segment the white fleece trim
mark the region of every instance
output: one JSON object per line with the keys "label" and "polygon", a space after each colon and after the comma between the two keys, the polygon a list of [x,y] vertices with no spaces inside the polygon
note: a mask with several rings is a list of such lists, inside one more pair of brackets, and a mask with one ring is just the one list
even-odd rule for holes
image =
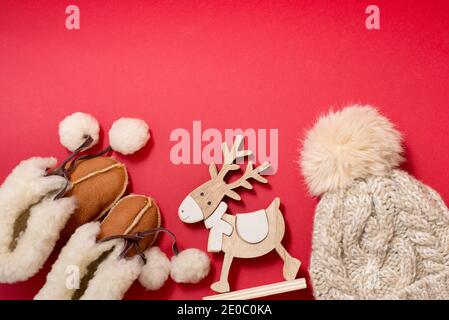
{"label": "white fleece trim", "polygon": [[123,249],[123,245],[117,245],[112,253],[100,265],[96,271],[94,276],[90,281],[88,286],[85,292],[81,298],[81,300],[121,300],[130,287],[139,276],[142,269],[143,263],[139,255],[137,255],[131,258],[120,258],[119,255]]}
{"label": "white fleece trim", "polygon": [[[52,167],[56,164],[56,158],[45,158],[35,157],[23,161],[16,167],[6,179],[0,189],[0,283],[12,283],[26,280],[37,273],[41,268],[52,251],[58,238],[61,230],[76,207],[75,198],[65,198],[54,200],[48,196],[49,192],[56,191],[65,185],[65,179],[58,176],[45,176],[46,169]],[[19,237],[15,248],[12,252],[9,247],[12,242],[15,220],[32,205],[26,228]]]}
{"label": "white fleece trim", "polygon": [[143,264],[137,256],[130,259],[119,259],[119,255],[123,248],[123,240],[115,240],[102,243],[97,243],[97,236],[100,231],[100,222],[92,222],[79,227],[62,250],[58,258],[47,277],[47,281],[41,290],[35,297],[36,300],[60,300],[71,299],[75,289],[67,288],[66,281],[69,275],[66,271],[68,266],[78,266],[80,279],[87,273],[87,268],[91,262],[95,261],[101,254],[115,246],[115,248],[109,255],[100,265],[96,271],[93,278],[89,281],[88,286],[81,299],[87,300],[92,299],[121,299],[128,289],[139,275],[141,268]]}

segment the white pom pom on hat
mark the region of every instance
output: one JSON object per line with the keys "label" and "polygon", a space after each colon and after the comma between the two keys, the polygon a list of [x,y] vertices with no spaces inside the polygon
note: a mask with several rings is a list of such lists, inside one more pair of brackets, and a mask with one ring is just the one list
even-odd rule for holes
{"label": "white pom pom on hat", "polygon": [[356,179],[365,178],[372,175],[377,176],[387,175],[403,161],[402,154],[403,150],[401,145],[402,141],[401,135],[387,118],[381,115],[376,108],[369,106],[353,105],[336,112],[331,112],[319,118],[315,125],[306,135],[300,161],[301,168],[310,192],[314,195],[320,195],[325,192],[343,189],[348,186]]}
{"label": "white pom pom on hat", "polygon": [[75,150],[83,144],[89,135],[93,140],[89,147],[93,146],[98,142],[100,129],[98,121],[94,117],[89,114],[80,112],[76,112],[68,116],[59,123],[59,131],[60,143],[65,147],[71,151]]}
{"label": "white pom pom on hat", "polygon": [[143,267],[139,277],[139,281],[142,286],[149,290],[157,290],[161,288],[164,284],[168,278],[170,274],[171,264],[166,254],[161,251],[159,247],[152,247],[145,251],[145,255],[147,262]]}
{"label": "white pom pom on hat", "polygon": [[118,152],[124,155],[132,154],[144,147],[150,138],[149,127],[146,122],[140,119],[130,118],[120,118],[114,122],[109,132],[109,138],[110,144],[113,150]]}
{"label": "white pom pom on hat", "polygon": [[180,252],[178,255],[172,257],[171,262],[171,277],[175,282],[180,283],[197,283],[207,276],[210,270],[210,260],[206,253],[198,249],[194,248],[190,248]]}

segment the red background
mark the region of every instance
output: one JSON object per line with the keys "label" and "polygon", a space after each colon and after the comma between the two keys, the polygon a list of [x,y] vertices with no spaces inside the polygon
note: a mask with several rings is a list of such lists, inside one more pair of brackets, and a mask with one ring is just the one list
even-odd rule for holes
{"label": "red background", "polygon": [[[169,141],[170,132],[177,127],[191,130],[192,120],[201,120],[204,128],[279,128],[279,171],[270,178],[270,187],[255,186],[255,192],[244,192],[242,203],[231,202],[231,211],[260,209],[267,206],[275,196],[280,196],[288,229],[285,241],[286,247],[303,262],[299,276],[306,276],[310,255],[313,212],[316,201],[308,195],[297,165],[298,152],[303,131],[312,125],[315,118],[330,107],[355,102],[375,104],[396,123],[405,136],[408,161],[404,168],[440,192],[444,200],[449,201],[449,180],[447,176],[449,119],[448,111],[449,93],[449,1],[439,1],[194,1],[23,1],[1,0],[0,5],[0,101],[2,154],[0,165],[0,180],[4,179],[20,160],[37,155],[64,158],[68,153],[58,142],[57,127],[60,120],[74,111],[89,112],[100,120],[104,134],[116,118],[123,116],[141,117],[150,124],[153,142],[136,156],[118,157],[127,164],[132,181],[131,191],[153,196],[162,208],[165,226],[177,233],[181,247],[206,248],[208,232],[200,225],[184,225],[178,219],[176,213],[179,204],[186,194],[209,177],[206,165],[172,165],[168,156],[173,143]],[[235,262],[231,270],[231,286],[238,289],[282,280],[280,259],[271,254],[261,259]],[[209,254],[213,260],[212,274],[199,285],[179,285],[170,280],[162,290],[147,293],[137,282],[125,296],[129,299],[197,299],[212,293],[208,286],[218,277],[222,256]],[[0,285],[0,299],[32,298],[45,281],[45,276],[57,255],[53,254],[43,270],[29,281],[12,285]],[[76,3],[81,9],[81,31],[70,31],[65,28],[65,6]],[[365,6],[375,3],[381,9],[381,30],[370,31],[365,28]],[[312,299],[311,289],[274,297],[286,299]],[[167,237],[159,243],[167,253],[171,242]]]}

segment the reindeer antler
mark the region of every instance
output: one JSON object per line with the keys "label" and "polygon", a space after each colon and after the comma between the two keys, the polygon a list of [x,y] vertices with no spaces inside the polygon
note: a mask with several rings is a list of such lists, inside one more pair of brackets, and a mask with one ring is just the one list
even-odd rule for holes
{"label": "reindeer antler", "polygon": [[232,148],[229,150],[227,143],[225,142],[222,143],[222,151],[224,159],[223,164],[232,164],[238,159],[252,154],[251,150],[239,150],[242,144],[244,138],[243,135],[237,135],[233,144]]}
{"label": "reindeer antler", "polygon": [[266,170],[271,166],[268,162],[265,162],[256,168],[254,170],[253,166],[253,162],[249,161],[244,174],[237,180],[229,184],[228,185],[229,189],[234,189],[241,186],[247,189],[253,189],[252,185],[246,180],[253,178],[261,183],[267,183],[267,179],[262,176],[261,173]]}
{"label": "reindeer antler", "polygon": [[253,162],[249,161],[244,174],[240,178],[233,182],[228,184],[223,180],[228,172],[240,169],[239,165],[234,163],[239,159],[248,156],[252,154],[251,150],[240,150],[244,139],[243,135],[237,135],[230,150],[226,142],[222,143],[223,160],[223,164],[219,171],[214,163],[211,163],[209,167],[209,172],[212,179],[207,187],[212,186],[217,189],[217,184],[223,186],[218,188],[227,196],[235,200],[241,200],[241,197],[233,190],[239,187],[243,187],[247,189],[252,189],[252,186],[248,180],[253,179],[261,183],[267,183],[267,179],[262,176],[262,172],[269,168],[270,164],[266,162],[254,169]]}
{"label": "reindeer antler", "polygon": [[218,178],[223,179],[229,171],[239,170],[239,165],[233,163],[239,159],[252,154],[251,150],[240,150],[242,144],[244,139],[243,135],[237,135],[230,150],[226,142],[224,142],[221,144],[223,156],[223,165],[218,173],[215,165],[209,167],[211,177],[215,177],[218,176]]}
{"label": "reindeer antler", "polygon": [[266,170],[270,167],[270,162],[265,162],[259,166],[254,169],[252,161],[249,161],[244,174],[240,178],[233,182],[227,185],[228,190],[226,191],[226,195],[236,200],[240,200],[241,198],[236,192],[231,190],[239,187],[243,187],[247,189],[252,189],[253,187],[250,182],[248,182],[249,179],[253,179],[261,183],[268,183],[267,179],[262,176],[262,172]]}

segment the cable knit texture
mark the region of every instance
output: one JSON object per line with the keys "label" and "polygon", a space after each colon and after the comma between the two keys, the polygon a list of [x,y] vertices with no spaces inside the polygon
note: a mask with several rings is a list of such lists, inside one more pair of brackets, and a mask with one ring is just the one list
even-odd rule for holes
{"label": "cable knit texture", "polygon": [[439,195],[432,189],[400,170],[394,170],[384,177],[372,176],[357,180],[346,188],[338,191],[325,193],[317,206],[314,223],[313,248],[310,271],[315,297],[319,299],[449,299],[449,211]]}

